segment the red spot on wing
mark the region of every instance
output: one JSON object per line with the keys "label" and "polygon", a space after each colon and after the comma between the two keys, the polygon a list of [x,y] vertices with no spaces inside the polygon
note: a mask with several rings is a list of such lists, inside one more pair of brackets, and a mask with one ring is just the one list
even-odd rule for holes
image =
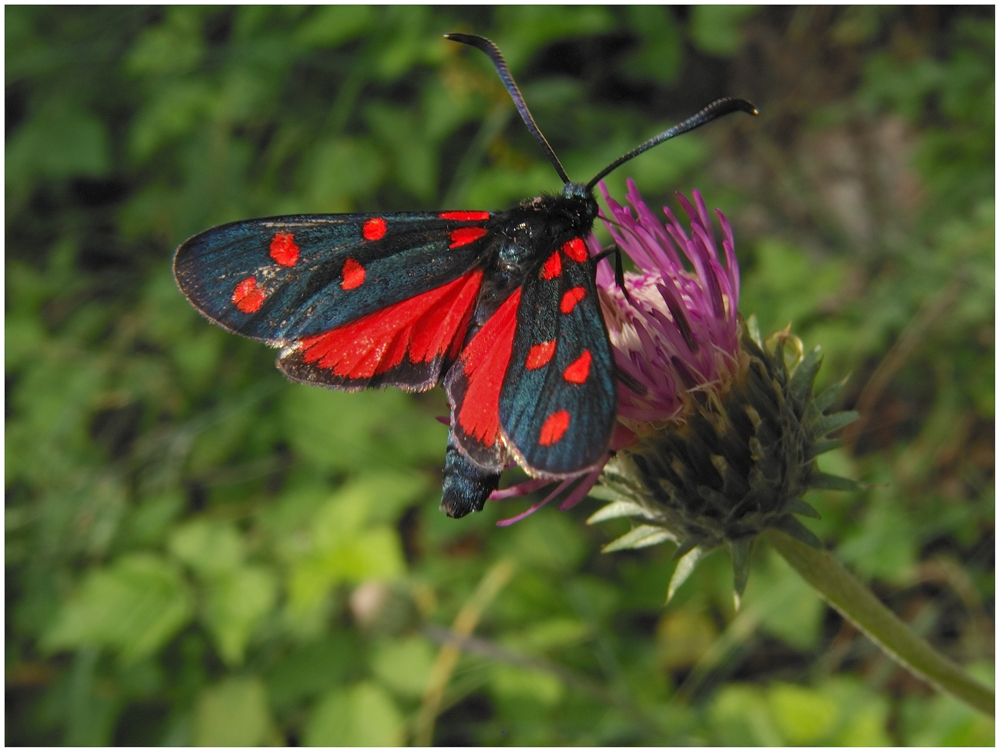
{"label": "red spot on wing", "polygon": [[252,313],[258,311],[266,298],[266,294],[259,288],[256,278],[252,276],[241,281],[235,288],[231,299],[238,309],[244,313]]}
{"label": "red spot on wing", "polygon": [[367,240],[372,241],[381,239],[386,233],[387,227],[385,220],[378,217],[367,220],[363,225],[362,231],[363,237]]}
{"label": "red spot on wing", "polygon": [[450,237],[451,241],[450,248],[455,248],[466,245],[479,239],[487,233],[487,229],[480,227],[462,227],[454,229],[450,233]]}
{"label": "red spot on wing", "polygon": [[349,257],[345,262],[342,269],[342,278],[341,287],[345,290],[352,290],[363,284],[366,274],[364,267],[359,262]]}
{"label": "red spot on wing", "polygon": [[466,394],[458,413],[458,423],[466,434],[488,447],[493,446],[499,436],[499,399],[504,376],[511,354],[516,325],[516,314],[521,292],[518,288],[486,322],[475,335],[463,351],[462,360],[463,373],[468,379]]}
{"label": "red spot on wing", "polygon": [[390,306],[320,335],[302,340],[301,349],[303,361],[334,372],[338,376],[361,380],[384,373],[401,364],[407,355],[411,363],[426,363],[455,350],[454,341],[463,338],[481,284],[482,272],[477,270],[444,285]]}
{"label": "red spot on wing", "polygon": [[272,259],[281,266],[292,267],[296,265],[299,255],[299,248],[294,241],[294,236],[290,233],[278,233],[274,235],[270,244],[269,254]]}
{"label": "red spot on wing", "polygon": [[588,257],[587,249],[582,239],[578,238],[574,238],[563,245],[562,249],[566,256],[574,261],[581,262],[585,261]]}
{"label": "red spot on wing", "polygon": [[563,378],[568,382],[576,384],[581,384],[585,382],[589,374],[592,359],[589,350],[584,350],[583,354],[566,368],[563,373]]}
{"label": "red spot on wing", "polygon": [[540,274],[541,278],[545,280],[550,280],[559,276],[561,272],[561,260],[558,250],[549,257],[543,265]]}
{"label": "red spot on wing", "polygon": [[489,219],[490,215],[487,211],[453,211],[451,212],[445,212],[438,214],[439,218],[447,220],[468,221],[481,221]]}
{"label": "red spot on wing", "polygon": [[528,370],[535,370],[544,366],[550,361],[554,353],[556,344],[554,339],[534,346],[530,349],[525,365]]}
{"label": "red spot on wing", "polygon": [[567,314],[571,313],[577,303],[585,297],[585,291],[583,287],[575,287],[566,291],[563,296],[560,303],[560,309],[563,314]]}
{"label": "red spot on wing", "polygon": [[549,415],[546,419],[542,427],[539,438],[539,443],[543,446],[549,446],[559,441],[563,436],[568,428],[570,421],[570,415],[568,411],[564,410],[560,410]]}

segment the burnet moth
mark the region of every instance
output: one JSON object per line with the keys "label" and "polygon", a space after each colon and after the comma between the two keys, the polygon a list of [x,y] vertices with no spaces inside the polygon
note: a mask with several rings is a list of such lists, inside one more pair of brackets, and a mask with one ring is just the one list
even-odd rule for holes
{"label": "burnet moth", "polygon": [[281,349],[276,365],[292,380],[346,390],[391,386],[417,392],[444,385],[451,409],[441,508],[452,518],[481,510],[512,459],[532,476],[559,479],[602,465],[608,451],[617,411],[616,372],[595,283],[596,262],[585,245],[599,211],[592,189],[612,170],[658,144],[734,111],[757,114],[751,103],[733,97],[717,100],[686,120],[644,142],[606,167],[586,184],[572,182],[530,114],[497,46],[481,36],[453,33],[445,38],[478,48],[490,58],[522,118],[564,184],[561,194],[530,199],[509,210],[282,216],[234,222],[204,231],[183,243],[176,251],[173,271],[179,287],[198,311],[225,329]]}

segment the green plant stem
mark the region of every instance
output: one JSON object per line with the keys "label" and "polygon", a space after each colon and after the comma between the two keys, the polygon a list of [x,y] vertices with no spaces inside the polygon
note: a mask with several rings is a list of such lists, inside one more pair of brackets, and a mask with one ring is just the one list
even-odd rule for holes
{"label": "green plant stem", "polygon": [[769,529],[764,535],[785,559],[827,602],[864,633],[890,657],[916,676],[991,717],[995,716],[995,699],[993,691],[973,678],[958,665],[937,651],[915,633],[856,579],[828,552],[815,549],[779,531]]}

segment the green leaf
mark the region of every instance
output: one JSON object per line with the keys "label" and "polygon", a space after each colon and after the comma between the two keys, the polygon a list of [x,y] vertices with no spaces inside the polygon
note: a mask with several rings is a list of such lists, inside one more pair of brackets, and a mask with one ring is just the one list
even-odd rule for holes
{"label": "green leaf", "polygon": [[820,354],[820,348],[816,347],[804,355],[802,360],[794,370],[789,383],[789,391],[801,400],[805,400],[813,387],[813,383],[822,363],[822,358]]}
{"label": "green leaf", "polygon": [[729,542],[733,571],[733,588],[737,597],[742,596],[745,589],[749,574],[750,562],[750,555],[754,539],[752,535]]}
{"label": "green leaf", "polygon": [[308,543],[286,553],[294,562],[290,581],[289,606],[298,611],[314,608],[323,601],[330,587],[340,582],[359,582],[369,579],[392,579],[406,571],[398,533],[383,521],[394,521],[401,507],[426,493],[426,484],[419,476],[389,472],[379,476],[369,476],[346,485],[315,512],[309,525]]}
{"label": "green leaf", "polygon": [[603,554],[621,550],[649,547],[667,541],[675,541],[675,535],[662,527],[650,525],[639,525],[624,535],[605,545],[602,549]]}
{"label": "green leaf", "polygon": [[589,517],[586,522],[590,525],[609,520],[625,517],[647,517],[647,512],[643,507],[634,502],[618,499],[618,494],[610,489],[601,486],[593,488],[589,495],[593,498],[610,498],[617,499],[600,509]]}
{"label": "green leaf", "polygon": [[793,745],[811,745],[816,744],[830,733],[838,719],[838,708],[833,699],[812,689],[781,683],[770,686],[767,693],[767,701],[775,724],[788,744]]}
{"label": "green leaf", "polygon": [[683,44],[672,8],[654,5],[627,6],[627,12],[632,26],[642,37],[641,46],[625,60],[625,70],[636,77],[653,79],[663,84],[670,85],[674,84],[679,73],[683,55]]}
{"label": "green leaf", "polygon": [[79,651],[69,669],[69,686],[65,733],[61,742],[66,746],[81,746],[106,747],[113,743],[114,728],[119,709],[119,699],[113,694],[102,690],[102,677],[99,672],[99,650],[95,648],[86,648]]}
{"label": "green leaf", "polygon": [[591,636],[591,628],[576,618],[559,617],[544,620],[531,625],[511,643],[524,652],[534,654],[542,653],[582,642]]}
{"label": "green leaf", "polygon": [[372,668],[375,674],[386,687],[402,695],[419,698],[426,689],[435,655],[435,651],[425,638],[414,636],[407,639],[385,643],[377,649],[372,659]]}
{"label": "green leaf", "polygon": [[315,8],[305,16],[296,32],[296,44],[306,48],[333,48],[362,35],[370,29],[376,20],[377,10],[371,6],[363,5],[342,5]]}
{"label": "green leaf", "polygon": [[822,599],[779,555],[771,551],[765,560],[767,565],[755,568],[743,601],[743,608],[757,614],[763,629],[800,651],[806,652],[814,649],[819,639],[824,607]]}
{"label": "green leaf", "polygon": [[695,611],[676,607],[665,610],[658,623],[656,632],[657,652],[657,666],[668,671],[694,667],[705,654],[706,655],[719,636],[719,629],[709,614],[701,610]]}
{"label": "green leaf", "polygon": [[810,530],[801,522],[790,514],[787,514],[777,519],[773,524],[773,527],[784,532],[809,546],[819,549],[823,548],[822,541]]}
{"label": "green leaf", "polygon": [[859,489],[860,487],[857,481],[851,479],[816,471],[809,474],[809,487],[815,489],[824,489],[846,491],[854,491]]}
{"label": "green leaf", "polygon": [[57,101],[45,105],[9,138],[6,149],[6,184],[9,191],[22,192],[33,185],[39,178],[60,179],[76,176],[100,176],[111,169],[110,145],[104,123],[85,110],[62,101]]}
{"label": "green leaf", "polygon": [[865,685],[861,679],[845,675],[831,678],[822,685],[821,691],[836,702],[840,712],[841,722],[833,737],[833,743],[841,746],[864,747],[883,747],[892,746],[893,741],[888,732],[890,717],[890,708],[886,698],[881,696]]}
{"label": "green leaf", "polygon": [[305,744],[310,746],[348,747],[357,746],[399,746],[403,741],[403,720],[391,697],[375,683],[365,682],[348,689],[335,690],[324,697],[313,712],[306,725],[304,737]]}
{"label": "green leaf", "polygon": [[256,677],[232,677],[204,690],[198,699],[195,710],[193,736],[195,746],[258,746],[273,740],[273,723],[268,706],[263,683]]}
{"label": "green leaf", "polygon": [[367,656],[361,651],[352,631],[329,630],[320,639],[298,646],[275,664],[266,677],[268,696],[277,713],[281,713],[344,683],[350,672],[358,669],[358,665]]}
{"label": "green leaf", "polygon": [[741,684],[730,684],[721,688],[711,703],[709,710],[709,727],[716,744],[723,746],[781,746],[782,738],[772,719],[764,696],[759,687]]}
{"label": "green leaf", "polygon": [[851,423],[858,419],[859,415],[854,411],[843,411],[831,414],[824,415],[814,423],[813,428],[817,436],[824,436],[829,433]]}
{"label": "green leaf", "polygon": [[844,441],[841,439],[821,439],[823,440],[816,441],[809,450],[808,458],[813,458],[825,453],[839,448],[844,445]]}
{"label": "green leaf", "polygon": [[499,542],[500,549],[512,556],[520,563],[551,571],[570,571],[578,565],[585,553],[585,549],[578,532],[576,525],[569,516],[554,510],[546,510],[532,516],[530,525],[519,524],[510,529],[510,536],[504,536]]}
{"label": "green leaf", "polygon": [[348,539],[337,540],[324,547],[318,547],[295,564],[289,584],[289,606],[299,610],[311,607],[321,602],[331,587],[341,582],[360,582],[371,579],[386,580],[401,576],[405,571],[405,564],[397,531],[387,526],[379,526],[358,531]]}
{"label": "green leaf", "polygon": [[833,402],[847,382],[847,377],[833,384],[814,397],[813,402],[814,407],[820,411],[826,410]]}
{"label": "green leaf", "polygon": [[157,497],[146,500],[131,509],[123,524],[122,540],[134,545],[143,546],[155,546],[165,538],[171,525],[183,510],[184,502],[182,494],[177,489]]}
{"label": "green leaf", "polygon": [[134,74],[145,76],[185,73],[193,70],[200,62],[205,51],[201,32],[202,20],[207,9],[187,6],[174,6],[166,10],[164,22],[143,31],[124,62],[127,69]]}
{"label": "green leaf", "polygon": [[438,174],[437,151],[410,110],[377,103],[366,109],[366,116],[373,129],[380,137],[382,149],[393,155],[393,172],[399,186],[407,190],[419,199],[426,202],[434,198],[438,185]]}
{"label": "green leaf", "polygon": [[915,564],[917,554],[914,522],[893,496],[885,491],[875,496],[853,534],[846,536],[837,549],[838,558],[855,567],[863,576],[884,578],[891,581],[902,582],[909,576]]}
{"label": "green leaf", "polygon": [[821,516],[818,511],[809,504],[801,499],[798,499],[791,502],[787,508],[789,513],[803,516],[814,519],[821,519]]}
{"label": "green leaf", "polygon": [[171,537],[169,545],[170,552],[179,560],[187,565],[203,577],[211,577],[230,572],[238,566],[243,559],[243,540],[231,524],[202,519],[187,523],[176,530]]}
{"label": "green leaf", "polygon": [[614,18],[605,6],[577,6],[571,13],[555,6],[539,5],[502,5],[496,11],[497,33],[492,36],[504,53],[512,70],[516,71],[519,66],[525,65],[536,50],[551,40],[569,37],[600,34],[614,27]]}
{"label": "green leaf", "polygon": [[118,651],[123,659],[128,662],[154,653],[191,618],[193,607],[191,595],[175,566],[153,554],[144,553],[125,556],[109,567],[89,572],[76,596],[66,603],[53,626],[45,636],[44,643],[48,650],[70,647],[106,646]]}
{"label": "green leaf", "polygon": [[304,211],[348,211],[355,207],[358,200],[370,196],[383,179],[387,165],[380,149],[370,141],[357,138],[337,137],[315,147],[307,161],[303,165],[307,200]]}
{"label": "green leaf", "polygon": [[743,44],[742,22],[757,10],[756,6],[722,5],[697,5],[692,7],[690,26],[690,37],[695,46],[707,53],[724,57],[735,55]]}
{"label": "green leaf", "polygon": [[[912,702],[903,719],[907,742],[912,745],[926,747],[995,747],[995,720],[984,715],[946,694],[936,694],[917,705]],[[995,684],[995,668],[990,660],[969,667],[980,680],[991,686]]]}
{"label": "green leaf", "polygon": [[26,362],[46,344],[47,334],[39,321],[32,316],[12,316],[8,313],[4,321],[5,341],[5,365],[8,372],[18,368],[21,364]]}
{"label": "green leaf", "polygon": [[206,117],[218,103],[219,92],[205,80],[180,80],[157,88],[155,98],[150,98],[134,120],[129,135],[129,153],[137,164],[143,165],[159,150],[172,141],[185,137],[204,127]]}
{"label": "green leaf", "polygon": [[204,618],[213,635],[221,657],[230,666],[238,665],[243,662],[245,650],[253,629],[259,621],[272,610],[277,597],[277,579],[270,568],[262,566],[248,566],[221,575],[208,584],[205,597]]}
{"label": "green leaf", "polygon": [[679,558],[669,581],[667,594],[665,602],[668,603],[672,600],[678,589],[690,576],[693,572],[697,563],[706,553],[701,547],[694,547],[685,553]]}
{"label": "green leaf", "polygon": [[563,697],[565,688],[561,680],[547,672],[502,664],[496,664],[491,667],[490,676],[490,685],[494,692],[503,699],[527,700],[533,704],[549,707],[556,705]]}
{"label": "green leaf", "polygon": [[371,467],[382,471],[386,468],[409,468],[424,460],[440,464],[444,455],[447,430],[430,416],[416,411],[413,397],[397,390],[372,391],[363,393],[347,393],[304,386],[293,386],[282,393],[284,418],[288,440],[298,454],[323,469],[350,471]]}

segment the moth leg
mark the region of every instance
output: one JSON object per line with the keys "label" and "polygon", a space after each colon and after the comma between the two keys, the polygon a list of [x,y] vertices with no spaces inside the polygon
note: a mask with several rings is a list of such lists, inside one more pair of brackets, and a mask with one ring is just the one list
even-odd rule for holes
{"label": "moth leg", "polygon": [[615,257],[615,277],[616,283],[626,299],[630,304],[634,305],[634,302],[627,290],[624,283],[624,270],[621,249],[616,245],[611,245],[600,252],[597,256],[593,257],[593,263],[595,264],[613,254]]}

